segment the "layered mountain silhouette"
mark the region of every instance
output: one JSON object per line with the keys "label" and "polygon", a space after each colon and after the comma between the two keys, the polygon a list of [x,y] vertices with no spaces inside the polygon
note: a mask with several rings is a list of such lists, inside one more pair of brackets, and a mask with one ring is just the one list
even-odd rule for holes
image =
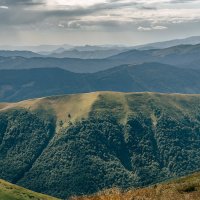
{"label": "layered mountain silhouette", "polygon": [[0,70],[0,101],[17,101],[32,98],[63,94],[71,94],[87,92],[102,91],[136,92],[150,91],[151,92],[174,93],[200,93],[200,70],[184,69],[163,64],[157,63],[146,63],[139,65],[124,65],[100,72],[89,74],[74,73],[57,68],[45,68],[22,70]]}
{"label": "layered mountain silhouette", "polygon": [[183,45],[183,44],[186,45],[195,45],[200,43],[200,36],[194,36],[190,37],[181,39],[177,39],[165,41],[158,42],[152,43],[136,46],[135,47],[135,48],[143,50],[152,49],[162,49],[174,46]]}
{"label": "layered mountain silhouette", "polygon": [[[170,47],[171,44],[180,44],[179,40],[153,44],[156,46],[141,46],[131,50],[124,48],[112,48],[92,46],[77,47],[73,50],[71,46],[48,46],[34,47],[45,50],[51,47],[51,53],[43,51],[43,55],[29,51],[0,51],[0,103],[0,127],[0,179],[0,198],[15,199],[54,199],[39,193],[51,195],[63,199],[124,199],[143,198],[147,196],[151,199],[181,199],[186,198],[193,199],[199,199],[199,174],[168,183],[156,184],[199,171],[200,165],[200,44],[196,44],[198,37],[186,39],[184,44]],[[193,41],[194,45],[186,44]],[[139,187],[143,189],[134,190]],[[104,193],[98,191],[109,191]]]}
{"label": "layered mountain silhouette", "polygon": [[104,59],[87,59],[65,58],[39,57],[38,56],[34,57],[26,58],[28,56],[14,57],[0,57],[0,69],[19,69],[42,68],[54,68],[58,67],[66,70],[78,73],[92,73],[112,68],[120,65],[129,64],[139,64],[147,62],[158,62],[163,64],[167,64],[177,66],[181,68],[191,68],[200,69],[199,61],[200,53],[200,44],[196,45],[184,45],[176,46],[164,49],[139,50],[134,49],[134,50],[127,51]]}
{"label": "layered mountain silhouette", "polygon": [[66,50],[59,52],[52,53],[48,55],[48,57],[63,58],[71,58],[88,59],[103,59],[112,56],[116,55],[125,51],[128,51],[126,50],[117,49],[99,50],[85,51],[87,50],[82,51],[75,49],[71,49],[73,50]]}

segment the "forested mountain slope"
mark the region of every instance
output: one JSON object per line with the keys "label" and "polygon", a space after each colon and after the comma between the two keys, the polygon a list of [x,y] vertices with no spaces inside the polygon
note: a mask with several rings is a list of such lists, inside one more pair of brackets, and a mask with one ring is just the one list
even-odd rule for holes
{"label": "forested mountain slope", "polygon": [[200,95],[189,95],[145,93],[124,93],[99,92],[86,94],[59,96],[37,99],[10,104],[8,103],[0,104],[0,178],[26,187],[34,191],[44,193],[62,198],[67,198],[71,196],[94,193],[100,190],[116,187],[122,188],[139,187],[159,182],[171,178],[187,174],[200,168]]}

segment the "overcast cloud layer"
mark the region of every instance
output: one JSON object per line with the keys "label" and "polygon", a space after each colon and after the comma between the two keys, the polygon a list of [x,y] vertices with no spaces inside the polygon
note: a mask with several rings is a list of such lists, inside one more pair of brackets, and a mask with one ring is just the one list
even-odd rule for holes
{"label": "overcast cloud layer", "polygon": [[107,43],[116,44],[126,44],[130,45],[156,41],[166,40],[174,38],[180,38],[195,35],[200,35],[200,0],[0,0],[0,40],[1,44],[22,45],[67,43],[72,44],[103,44]]}

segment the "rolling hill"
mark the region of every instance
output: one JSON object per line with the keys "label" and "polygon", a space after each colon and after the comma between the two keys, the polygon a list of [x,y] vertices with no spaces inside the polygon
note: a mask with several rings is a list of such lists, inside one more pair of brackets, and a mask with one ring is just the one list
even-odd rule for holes
{"label": "rolling hill", "polygon": [[95,193],[101,190],[117,187],[123,189],[146,186],[179,176],[185,175],[200,169],[200,95],[163,94],[155,93],[129,93],[95,92],[96,93],[57,96],[28,100],[17,103],[0,103],[0,178],[25,187],[35,191],[66,199],[70,197]]}
{"label": "rolling hill", "polygon": [[55,198],[42,194],[37,193],[26,189],[12,184],[5,181],[4,180],[0,180],[0,199],[3,200],[57,200],[59,199]]}
{"label": "rolling hill", "polygon": [[78,197],[74,197],[70,199],[72,200],[113,200],[111,199],[118,200],[123,200],[121,199],[131,200],[135,199],[140,200],[147,200],[145,199],[152,200],[181,200],[185,199],[192,200],[199,200],[200,198],[200,173],[196,173],[194,174],[165,183],[159,184],[149,187],[140,189],[136,189],[125,191],[124,191],[117,189],[111,189],[106,191],[100,192],[97,194],[89,196]]}
{"label": "rolling hill", "polygon": [[182,69],[168,65],[157,63],[146,63],[139,65],[124,65],[100,72],[91,74],[80,74],[67,71],[57,68],[53,68],[21,70],[0,70],[0,101],[17,101],[32,98],[63,94],[71,94],[88,92],[101,91],[137,92],[142,92],[146,91],[168,93],[200,93],[200,82],[199,78],[200,74],[200,70]]}

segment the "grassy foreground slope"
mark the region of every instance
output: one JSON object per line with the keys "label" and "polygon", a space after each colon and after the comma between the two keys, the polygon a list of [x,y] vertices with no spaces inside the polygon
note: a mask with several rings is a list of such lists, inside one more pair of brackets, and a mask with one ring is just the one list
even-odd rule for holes
{"label": "grassy foreground slope", "polygon": [[59,200],[56,198],[52,197],[42,194],[37,193],[26,189],[12,184],[7,182],[3,180],[0,180],[0,199],[3,200]]}
{"label": "grassy foreground slope", "polygon": [[70,199],[73,200],[123,200],[121,199],[130,200],[199,200],[200,198],[200,173],[195,173],[195,174],[178,179],[167,183],[164,183],[145,188],[129,190],[127,191],[123,191],[118,189],[114,189],[106,190],[90,196],[74,197]]}
{"label": "grassy foreground slope", "polygon": [[60,96],[37,99],[11,104],[4,103],[0,105],[0,177],[4,179],[35,191],[66,199],[74,195],[91,194],[106,189],[117,187],[124,189],[147,186],[171,178],[184,175],[200,169],[200,95],[163,94],[151,93],[126,93],[98,92],[96,93]]}

